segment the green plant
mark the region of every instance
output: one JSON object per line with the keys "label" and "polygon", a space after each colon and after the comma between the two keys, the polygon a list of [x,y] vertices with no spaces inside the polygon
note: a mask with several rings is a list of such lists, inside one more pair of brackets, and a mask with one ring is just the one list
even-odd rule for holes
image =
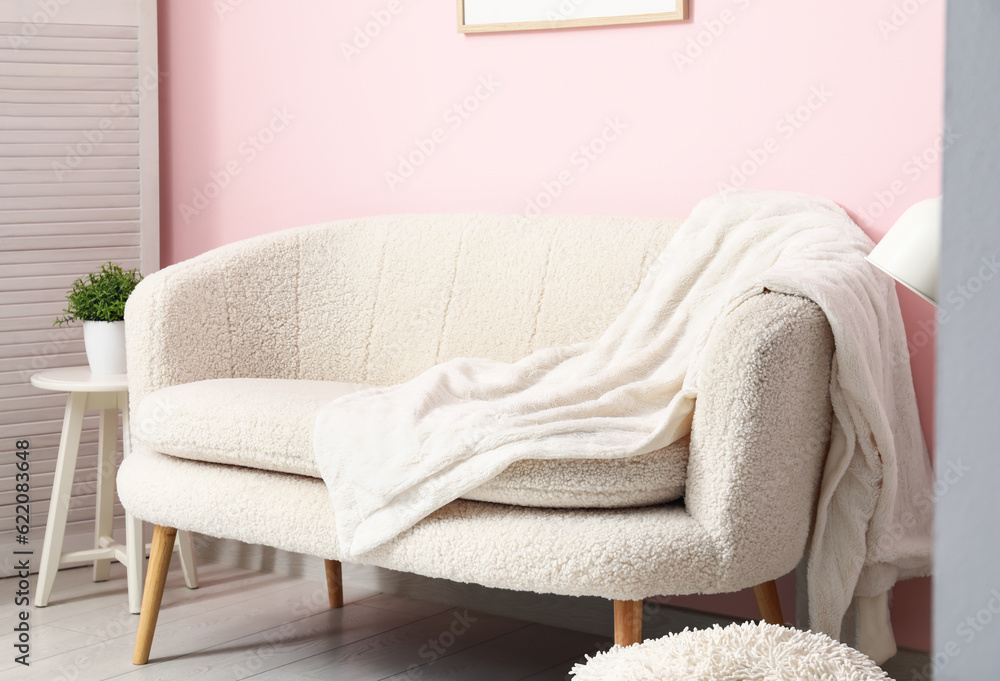
{"label": "green plant", "polygon": [[119,265],[109,262],[101,266],[100,271],[77,279],[66,296],[68,302],[64,312],[65,316],[56,319],[54,325],[62,326],[75,320],[112,322],[124,320],[125,302],[143,276],[135,269],[126,271]]}

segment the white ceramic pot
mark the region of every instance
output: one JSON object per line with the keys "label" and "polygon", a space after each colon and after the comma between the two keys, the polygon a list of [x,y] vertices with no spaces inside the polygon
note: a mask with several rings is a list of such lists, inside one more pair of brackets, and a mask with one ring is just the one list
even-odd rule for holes
{"label": "white ceramic pot", "polygon": [[124,321],[109,322],[97,321],[83,321],[85,347],[89,365],[93,374],[104,375],[126,373],[126,354]]}

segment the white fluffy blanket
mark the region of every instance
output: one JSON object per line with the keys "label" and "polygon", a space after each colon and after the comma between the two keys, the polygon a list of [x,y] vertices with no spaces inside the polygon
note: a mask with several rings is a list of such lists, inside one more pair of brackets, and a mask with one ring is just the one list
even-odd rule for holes
{"label": "white fluffy blanket", "polygon": [[863,260],[873,244],[836,203],[796,194],[739,192],[704,200],[678,229],[623,312],[597,341],[539,351],[513,364],[481,359],[456,359],[434,367],[405,384],[341,396],[319,412],[315,434],[316,462],[330,490],[341,545],[347,558],[367,553],[521,459],[626,457],[651,452],[685,435],[698,391],[701,355],[714,322],[763,288],[808,297],[823,309],[831,325],[836,345],[830,390],[835,420],[808,557],[809,606],[812,628],[838,638],[853,595],[864,597],[858,620],[862,650],[878,660],[894,651],[885,593],[899,577],[928,573],[930,557],[929,465],[918,419],[903,326],[892,281]]}

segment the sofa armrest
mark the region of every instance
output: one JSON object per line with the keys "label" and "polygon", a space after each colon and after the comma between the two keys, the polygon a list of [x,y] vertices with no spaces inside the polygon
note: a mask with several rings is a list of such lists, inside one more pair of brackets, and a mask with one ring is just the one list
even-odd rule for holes
{"label": "sofa armrest", "polygon": [[769,292],[750,298],[719,323],[713,332],[701,378],[704,388],[697,399],[693,420],[685,502],[689,514],[714,536],[723,553],[720,563],[720,581],[764,582],[794,568],[802,557],[811,528],[822,466],[827,452],[832,415],[829,397],[830,373],[834,343],[829,323],[819,307],[805,298]]}
{"label": "sofa armrest", "polygon": [[125,318],[130,399],[134,405],[150,392],[171,385],[215,378],[251,377],[262,378],[297,378],[298,347],[295,330],[298,314],[297,291],[298,237],[294,229],[227,245],[147,276],[127,300]]}

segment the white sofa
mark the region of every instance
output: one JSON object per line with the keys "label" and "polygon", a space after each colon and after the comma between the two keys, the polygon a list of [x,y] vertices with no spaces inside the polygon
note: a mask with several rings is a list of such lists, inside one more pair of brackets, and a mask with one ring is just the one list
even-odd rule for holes
{"label": "white sofa", "polygon": [[[120,497],[128,512],[157,525],[134,661],[147,661],[175,529],[188,530],[326,558],[333,591],[339,589],[339,548],[327,489],[308,459],[314,411],[340,389],[328,382],[381,385],[403,382],[436,363],[462,355],[514,361],[536,349],[595,338],[623,307],[679,222],[662,219],[413,215],[350,220],[269,234],[223,247],[147,276],[129,300],[126,315],[133,444],[117,478]],[[641,639],[641,600],[655,595],[728,592],[754,586],[766,620],[781,621],[772,580],[794,569],[804,554],[830,429],[829,375],[834,342],[826,319],[814,302],[763,290],[717,324],[709,343],[710,388],[698,395],[690,436],[662,452],[626,460],[518,464],[470,498],[455,501],[363,558],[368,564],[435,577],[519,590],[605,597],[615,601],[616,641],[625,644]]]}

